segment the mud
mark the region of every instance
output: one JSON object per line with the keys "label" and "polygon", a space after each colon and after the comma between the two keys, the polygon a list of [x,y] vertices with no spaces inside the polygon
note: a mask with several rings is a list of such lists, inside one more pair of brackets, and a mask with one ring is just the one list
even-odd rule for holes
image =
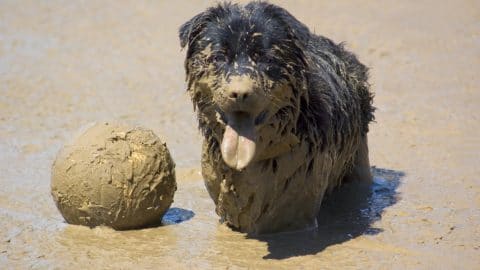
{"label": "mud", "polygon": [[[201,140],[190,99],[185,92],[183,64],[184,54],[178,48],[177,27],[213,2],[207,1],[183,1],[129,2],[107,1],[73,2],[3,1],[0,10],[0,205],[0,266],[7,269],[137,268],[204,269],[243,268],[270,269],[315,268],[332,269],[476,269],[480,263],[480,189],[479,180],[480,123],[478,113],[480,106],[479,76],[480,64],[480,5],[475,1],[428,1],[414,2],[362,1],[273,1],[285,7],[312,29],[337,41],[347,41],[347,47],[358,54],[361,61],[371,67],[372,88],[375,92],[376,120],[369,133],[370,164],[376,166],[373,186],[362,193],[358,188],[347,189],[329,198],[321,209],[318,229],[304,232],[249,238],[218,223],[213,204],[204,186],[200,172]],[[178,188],[172,208],[163,218],[165,226],[129,231],[117,231],[103,227],[93,228],[65,224],[50,196],[50,168],[59,149],[83,124],[104,119],[117,119],[152,128],[156,134],[163,134],[176,163]]]}
{"label": "mud", "polygon": [[56,158],[52,167],[52,179],[51,185],[53,198],[58,208],[67,222],[73,224],[91,226],[105,225],[116,229],[134,229],[159,224],[162,218],[172,203],[176,189],[175,170],[175,165],[165,144],[150,130],[130,126],[118,123],[103,122],[87,125],[80,134],[62,148]]}

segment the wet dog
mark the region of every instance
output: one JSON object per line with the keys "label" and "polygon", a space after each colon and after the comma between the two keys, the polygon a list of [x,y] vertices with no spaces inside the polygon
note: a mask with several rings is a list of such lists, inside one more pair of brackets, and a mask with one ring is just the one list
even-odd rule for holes
{"label": "wet dog", "polygon": [[202,173],[209,193],[216,205],[216,212],[230,226],[240,231],[255,234],[305,228],[316,224],[316,215],[325,194],[342,183],[346,179],[371,180],[368,154],[367,139],[368,125],[373,119],[372,95],[369,90],[368,69],[340,44],[336,44],[327,38],[311,33],[307,27],[282,8],[265,2],[252,2],[246,5],[223,3],[202,12],[181,26],[179,33],[182,48],[187,46],[185,66],[188,90],[198,115],[199,126],[204,136],[202,159]]}

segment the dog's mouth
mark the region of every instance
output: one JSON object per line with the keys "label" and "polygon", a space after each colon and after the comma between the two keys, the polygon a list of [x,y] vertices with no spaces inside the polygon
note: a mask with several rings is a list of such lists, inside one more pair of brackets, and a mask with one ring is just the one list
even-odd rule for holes
{"label": "dog's mouth", "polygon": [[221,145],[221,153],[223,159],[228,166],[239,171],[245,168],[253,159],[255,155],[257,140],[255,126],[257,124],[261,121],[262,113],[257,118],[248,113],[241,111],[236,112],[228,113],[223,114],[226,126]]}

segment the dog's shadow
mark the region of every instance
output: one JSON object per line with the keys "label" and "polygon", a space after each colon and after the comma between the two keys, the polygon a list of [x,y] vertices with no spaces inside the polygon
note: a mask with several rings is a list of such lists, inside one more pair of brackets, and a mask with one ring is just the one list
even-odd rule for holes
{"label": "dog's shadow", "polygon": [[326,198],[323,203],[317,218],[318,223],[318,227],[311,230],[250,237],[267,243],[269,254],[263,257],[265,259],[285,259],[290,257],[315,254],[332,245],[341,243],[365,234],[373,235],[382,232],[382,229],[372,227],[373,223],[381,218],[382,213],[384,209],[396,203],[400,199],[396,190],[405,174],[402,172],[384,169],[374,168],[372,170],[374,180],[372,184],[364,184],[357,182],[346,183],[342,187],[335,191]]}

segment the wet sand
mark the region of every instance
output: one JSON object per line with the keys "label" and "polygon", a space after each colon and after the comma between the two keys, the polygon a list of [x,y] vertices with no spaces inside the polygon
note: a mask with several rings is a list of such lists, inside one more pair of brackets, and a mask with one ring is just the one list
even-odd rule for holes
{"label": "wet sand", "polygon": [[[3,1],[0,5],[0,207],[0,269],[76,269],[81,267],[105,269],[154,268],[187,269],[233,268],[378,269],[478,269],[480,262],[480,155],[480,90],[480,4],[476,1],[423,1],[419,2],[365,1],[276,1],[316,32],[347,44],[371,70],[372,87],[375,93],[376,119],[369,136],[371,163],[374,167],[375,182],[372,188],[350,185],[330,197],[319,215],[319,226],[316,230],[267,236],[251,239],[220,224],[199,172],[201,139],[196,127],[192,106],[185,92],[183,64],[184,57],[176,33],[179,25],[214,2],[210,1],[142,2],[105,1],[73,2]],[[164,219],[165,226],[120,232],[105,228],[92,229],[65,224],[50,195],[50,168],[57,152],[82,124],[111,118],[150,128],[163,136],[177,165],[178,189],[173,207]]]}

